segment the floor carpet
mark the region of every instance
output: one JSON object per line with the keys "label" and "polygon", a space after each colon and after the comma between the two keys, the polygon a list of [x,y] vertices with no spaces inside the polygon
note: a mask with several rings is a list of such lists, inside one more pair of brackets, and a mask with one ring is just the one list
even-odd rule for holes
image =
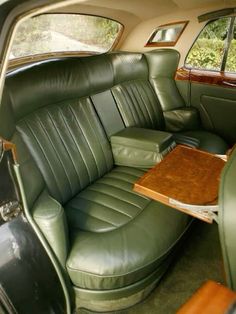
{"label": "floor carpet", "polygon": [[[145,300],[129,309],[112,313],[119,314],[174,314],[179,307],[208,279],[214,280],[218,282],[224,283],[224,279],[223,266],[220,248],[217,225],[215,224],[210,225],[196,220],[188,236],[171,266],[157,287]],[[79,314],[90,314],[95,313],[82,309],[77,312]]]}

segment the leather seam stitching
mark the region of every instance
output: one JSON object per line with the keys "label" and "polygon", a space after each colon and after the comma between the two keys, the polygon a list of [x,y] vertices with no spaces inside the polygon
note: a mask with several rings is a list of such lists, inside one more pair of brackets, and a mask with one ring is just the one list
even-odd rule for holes
{"label": "leather seam stitching", "polygon": [[[90,188],[89,186],[88,190],[91,191],[95,192],[99,194],[103,194],[103,195],[111,197],[117,200],[128,204],[140,209],[140,210],[144,209],[138,205],[134,204],[133,202],[122,199],[119,198],[109,193],[102,192],[93,188]],[[129,216],[131,219],[132,217],[133,219],[133,216]],[[128,215],[129,214],[124,214],[126,215],[128,216]]]}

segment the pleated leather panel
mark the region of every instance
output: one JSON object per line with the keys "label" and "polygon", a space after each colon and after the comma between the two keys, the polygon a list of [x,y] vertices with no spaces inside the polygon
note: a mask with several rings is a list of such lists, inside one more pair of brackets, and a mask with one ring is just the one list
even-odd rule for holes
{"label": "pleated leather panel", "polygon": [[81,288],[99,290],[118,289],[136,283],[147,277],[155,271],[157,271],[159,276],[163,275],[167,268],[175,250],[177,244],[188,227],[190,222],[189,216],[165,205],[157,202],[152,201],[147,204],[143,210],[126,224],[109,232],[101,232],[97,233],[88,231],[77,230],[71,238],[72,247],[67,260],[67,270],[74,285]]}
{"label": "pleated leather panel", "polygon": [[127,167],[117,167],[80,193],[68,203],[65,207],[70,227],[74,229],[79,229],[96,232],[103,232],[115,229],[129,222],[143,210],[150,202],[150,200],[132,191],[134,182],[145,172],[141,170]]}
{"label": "pleated leather panel", "polygon": [[51,195],[62,204],[66,202],[87,186],[108,172],[113,167],[113,160],[109,144],[91,103],[87,97],[79,100],[70,100],[43,108],[31,114],[20,121],[17,126],[18,131],[27,145],[43,176]]}
{"label": "pleated leather panel", "polygon": [[150,84],[147,80],[143,79],[128,81],[118,85],[112,88],[113,96],[116,102],[122,117],[126,126],[132,126],[148,128],[155,129],[163,129],[164,125],[163,114],[158,100]]}

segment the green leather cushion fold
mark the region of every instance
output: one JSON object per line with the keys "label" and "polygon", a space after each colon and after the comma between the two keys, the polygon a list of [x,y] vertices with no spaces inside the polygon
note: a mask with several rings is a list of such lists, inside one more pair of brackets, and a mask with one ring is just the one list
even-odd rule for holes
{"label": "green leather cushion fold", "polygon": [[197,109],[193,107],[183,107],[185,108],[181,108],[173,110],[166,111],[162,114],[164,114],[166,129],[166,130],[170,132],[175,132],[191,130],[199,129],[200,123],[200,119],[199,114]]}
{"label": "green leather cushion fold", "polygon": [[133,184],[138,178],[144,174],[144,170],[126,167],[117,167],[78,194],[65,205],[65,208],[69,225],[71,230],[76,230],[80,229],[92,232],[105,232],[113,230],[120,227],[128,222],[142,211],[142,209],[151,201],[147,198],[137,194],[132,191]]}
{"label": "green leather cushion fold", "polygon": [[123,165],[137,167],[149,167],[153,166],[163,158],[175,145],[172,134],[165,132],[142,128],[130,127],[131,128],[126,128],[110,137],[111,142],[113,155],[114,159],[116,165]]}
{"label": "green leather cushion fold", "polygon": [[179,133],[181,134],[198,139],[200,144],[199,145],[199,149],[201,149],[211,153],[218,154],[225,154],[229,147],[228,146],[224,140],[219,136],[213,133],[205,131],[206,130],[195,130],[191,131],[187,131],[181,132]]}
{"label": "green leather cushion fold", "polygon": [[63,207],[55,200],[44,190],[36,201],[32,209],[32,214],[34,219],[40,228],[45,237],[54,251],[56,255],[62,266],[65,267],[67,257],[69,249],[69,245],[68,228],[65,213]]}

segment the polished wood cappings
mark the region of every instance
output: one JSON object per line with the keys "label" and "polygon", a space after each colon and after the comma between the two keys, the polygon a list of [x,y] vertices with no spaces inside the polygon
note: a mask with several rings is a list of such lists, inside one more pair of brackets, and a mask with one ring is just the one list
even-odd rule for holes
{"label": "polished wood cappings", "polygon": [[227,288],[222,285],[212,281],[207,281],[189,300],[189,301],[182,306],[177,312],[177,314],[197,314],[201,313],[208,314],[226,314],[232,305],[232,303],[236,301],[236,293]]}
{"label": "polished wood cappings", "polygon": [[12,156],[15,164],[16,162],[17,164],[17,155],[16,146],[15,144],[4,139],[0,137],[0,143],[2,142],[4,152],[5,151],[10,151],[12,152]]}
{"label": "polished wood cappings", "polygon": [[230,88],[235,88],[236,86],[236,74],[224,72],[204,70],[190,69],[183,67],[176,71],[175,80],[180,81],[190,81],[194,83],[200,83],[205,84],[216,85],[225,87]]}

